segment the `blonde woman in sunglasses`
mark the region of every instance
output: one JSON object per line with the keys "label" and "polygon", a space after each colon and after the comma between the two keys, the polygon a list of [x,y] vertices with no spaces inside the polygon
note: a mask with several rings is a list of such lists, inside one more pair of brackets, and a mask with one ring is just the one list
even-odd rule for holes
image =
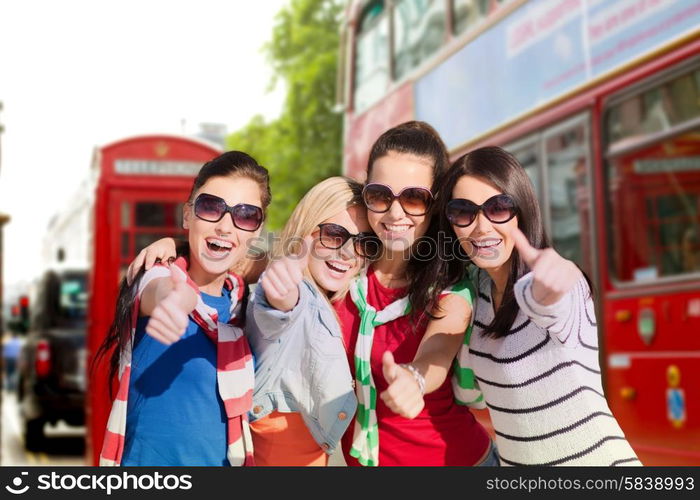
{"label": "blonde woman in sunglasses", "polygon": [[357,403],[339,324],[331,304],[343,298],[351,279],[356,276],[366,259],[376,256],[380,249],[378,240],[371,231],[361,199],[361,185],[349,179],[334,176],[313,187],[298,204],[287,223],[248,308],[246,331],[256,357],[256,385],[251,416],[256,460],[259,465],[320,466],[327,465],[328,458],[336,449],[355,412]]}

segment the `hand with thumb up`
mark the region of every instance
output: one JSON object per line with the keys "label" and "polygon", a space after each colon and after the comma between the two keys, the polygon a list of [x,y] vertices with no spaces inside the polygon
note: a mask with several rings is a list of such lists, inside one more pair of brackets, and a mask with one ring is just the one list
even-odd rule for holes
{"label": "hand with thumb up", "polygon": [[415,418],[424,407],[424,401],[422,391],[414,375],[407,369],[395,363],[393,355],[390,351],[386,351],[382,357],[383,369],[383,375],[389,385],[387,389],[380,394],[381,398],[390,409],[395,413],[409,419]]}
{"label": "hand with thumb up", "polygon": [[534,248],[520,229],[516,227],[511,234],[516,248],[520,256],[533,273],[532,294],[535,301],[542,305],[550,305],[555,303],[571,290],[582,276],[580,269],[571,261],[565,259],[552,248],[540,249]]}
{"label": "hand with thumb up", "polygon": [[168,283],[172,288],[156,305],[150,315],[149,321],[145,329],[146,333],[155,339],[167,345],[171,344],[179,340],[186,331],[189,321],[188,314],[195,308],[197,301],[197,294],[187,283],[186,274],[179,269],[171,268],[171,275]]}
{"label": "hand with thumb up", "polygon": [[271,262],[264,273],[260,283],[271,306],[280,311],[286,312],[292,310],[299,300],[299,285],[303,279],[303,274],[308,265],[309,256],[313,243],[313,236],[308,236],[303,239],[299,253],[295,255],[284,256]]}

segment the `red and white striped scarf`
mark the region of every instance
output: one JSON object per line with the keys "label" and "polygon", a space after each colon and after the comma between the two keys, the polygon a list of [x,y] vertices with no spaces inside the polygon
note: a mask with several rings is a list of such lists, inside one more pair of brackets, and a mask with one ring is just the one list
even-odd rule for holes
{"label": "red and white striped scarf", "polygon": [[188,261],[181,256],[169,267],[162,264],[156,265],[143,276],[133,307],[132,340],[120,354],[119,389],[110,413],[99,462],[101,466],[118,466],[121,462],[124,446],[131,365],[131,351],[139,309],[140,296],[146,285],[153,279],[170,276],[171,271],[183,273],[187,278],[187,282],[198,294],[197,304],[189,317],[198,324],[217,347],[217,385],[219,394],[224,403],[227,419],[227,457],[231,466],[254,466],[252,440],[249,428],[248,413],[251,407],[254,382],[254,373],[252,355],[247,340],[238,324],[245,287],[241,277],[230,273],[225,280],[224,288],[231,291],[231,315],[227,324],[219,323],[217,311],[203,302],[198,286],[187,276]]}

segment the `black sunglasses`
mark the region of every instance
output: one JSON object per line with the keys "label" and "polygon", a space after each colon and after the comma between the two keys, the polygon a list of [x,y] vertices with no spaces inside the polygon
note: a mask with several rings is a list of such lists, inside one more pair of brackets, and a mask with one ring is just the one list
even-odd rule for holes
{"label": "black sunglasses", "polygon": [[377,183],[366,184],[363,190],[363,199],[367,208],[371,211],[377,213],[386,213],[391,207],[395,199],[398,199],[400,205],[406,214],[416,216],[421,216],[427,213],[433,201],[433,195],[430,190],[422,187],[405,187],[397,196],[389,186]]}
{"label": "black sunglasses", "polygon": [[262,209],[257,206],[243,203],[232,206],[227,205],[224,199],[207,193],[203,193],[198,195],[193,204],[194,208],[194,214],[201,219],[210,222],[217,222],[221,220],[226,213],[230,213],[235,227],[242,230],[251,232],[257,230],[264,220],[264,215]]}
{"label": "black sunglasses", "polygon": [[322,246],[329,249],[338,249],[345,245],[349,239],[353,238],[353,246],[356,254],[365,258],[376,258],[381,250],[381,244],[379,238],[372,233],[362,232],[356,234],[352,234],[344,227],[338,224],[332,223],[323,223],[318,225],[320,231],[319,240]]}
{"label": "black sunglasses", "polygon": [[447,204],[446,211],[446,216],[450,223],[458,227],[466,227],[470,225],[475,221],[480,210],[484,213],[484,215],[490,222],[500,224],[510,221],[517,214],[517,207],[515,202],[509,195],[503,194],[499,194],[488,199],[480,206],[469,200],[459,198],[450,200]]}

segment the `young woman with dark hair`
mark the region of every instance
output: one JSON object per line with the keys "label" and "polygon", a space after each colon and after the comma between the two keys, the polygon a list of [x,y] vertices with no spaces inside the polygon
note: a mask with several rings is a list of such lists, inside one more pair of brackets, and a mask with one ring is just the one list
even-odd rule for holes
{"label": "young woman with dark hair", "polygon": [[461,352],[462,362],[471,366],[482,391],[494,425],[501,463],[509,465],[641,465],[608,406],[603,392],[598,357],[598,335],[590,281],[574,263],[565,259],[550,248],[532,185],[524,169],[512,155],[498,147],[484,147],[464,155],[453,164],[440,186],[438,207],[443,232],[459,241],[458,251],[449,258],[432,262],[428,270],[438,276],[438,286],[444,286],[467,275],[466,262],[471,261],[478,290],[473,331],[467,348]]}
{"label": "young woman with dark hair", "polygon": [[446,148],[435,130],[426,123],[413,121],[402,124],[387,131],[375,142],[369,155],[367,183],[363,191],[369,224],[383,245],[383,252],[351,285],[350,294],[335,306],[342,325],[347,355],[355,380],[359,405],[354,423],[343,439],[343,449],[348,465],[461,465],[492,464],[496,461],[488,435],[467,408],[456,404],[449,378],[454,358],[460,347],[471,316],[471,298],[468,285],[457,280],[436,287],[436,275],[427,270],[426,255],[416,250],[436,237],[439,222],[433,207],[439,180],[449,166]]}
{"label": "young woman with dark hair", "polygon": [[247,414],[252,402],[253,364],[247,341],[237,323],[243,303],[245,287],[241,279],[228,271],[245,256],[250,240],[258,234],[270,199],[268,172],[246,153],[233,151],[222,154],[204,165],[195,180],[183,214],[183,227],[188,230],[188,240],[171,265],[158,264],[145,273],[141,272],[132,284],[122,283],[114,321],[97,357],[112,352],[110,379],[119,374],[119,389],[111,411],[100,460],[101,465],[243,465],[252,463],[252,450]]}

